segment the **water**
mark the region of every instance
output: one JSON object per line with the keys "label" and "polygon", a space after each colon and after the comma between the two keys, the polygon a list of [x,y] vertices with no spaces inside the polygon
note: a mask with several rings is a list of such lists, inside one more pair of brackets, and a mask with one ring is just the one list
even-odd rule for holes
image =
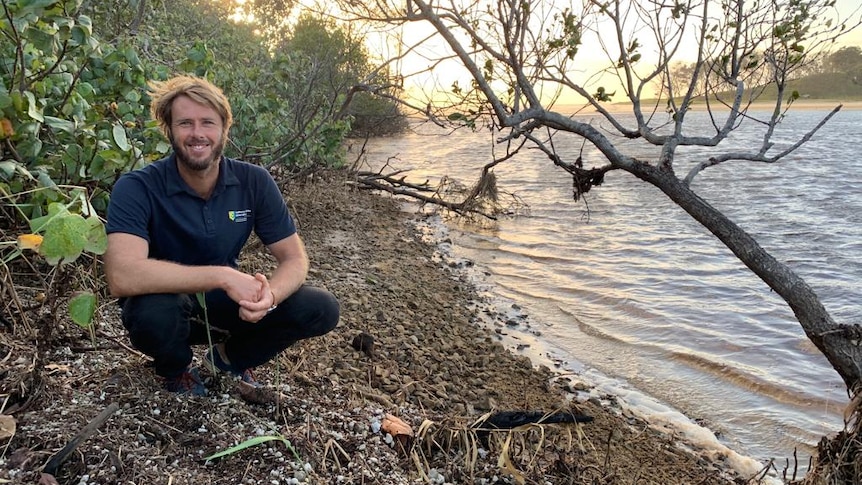
{"label": "water", "polygon": [[[806,336],[787,305],[735,258],[732,253],[659,191],[622,172],[612,172],[579,203],[571,199],[571,179],[535,150],[522,153],[495,168],[501,190],[516,193],[529,207],[529,213],[501,219],[485,227],[449,223],[456,254],[476,262],[494,299],[520,304],[531,320],[522,338],[538,335],[544,352],[565,369],[614,383],[616,391],[648,396],[708,428],[733,450],[761,461],[775,458],[780,469],[796,448],[803,469],[819,438],[842,429],[846,391],[840,378]],[[703,197],[753,235],[768,252],[791,267],[813,287],[838,323],[862,322],[859,283],[862,278],[862,172],[855,163],[857,142],[862,138],[862,110],[839,113],[815,138],[780,164],[729,162],[703,171],[691,185]],[[408,135],[372,141],[368,149],[368,162],[378,167],[387,160],[397,169],[412,169],[409,179],[417,182],[444,174],[470,185],[490,158],[490,133],[444,132],[424,124]],[[775,140],[785,143],[802,135],[827,113],[820,111],[801,111],[790,114]],[[749,149],[760,144],[759,126],[749,123],[735,133],[731,145]],[[581,146],[577,140],[557,138],[556,148],[574,159]],[[638,147],[634,142],[618,140],[629,153],[644,157],[655,151]],[[600,156],[585,147],[584,166],[600,165]],[[709,126],[703,113],[693,113],[689,121],[701,129]],[[678,175],[689,168],[679,157],[675,165]],[[682,152],[695,158],[698,151]]]}

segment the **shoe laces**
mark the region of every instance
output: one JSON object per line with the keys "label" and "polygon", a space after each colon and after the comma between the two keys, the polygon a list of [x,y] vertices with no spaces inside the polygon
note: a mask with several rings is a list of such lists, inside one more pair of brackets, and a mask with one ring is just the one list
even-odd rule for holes
{"label": "shoe laces", "polygon": [[251,369],[246,369],[237,374],[241,381],[254,386],[258,386],[258,384]]}

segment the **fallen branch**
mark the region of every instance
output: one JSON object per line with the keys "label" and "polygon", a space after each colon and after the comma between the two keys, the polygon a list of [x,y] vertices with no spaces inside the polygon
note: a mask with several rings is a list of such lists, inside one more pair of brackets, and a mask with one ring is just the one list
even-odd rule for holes
{"label": "fallen branch", "polygon": [[62,464],[77,447],[90,436],[114,413],[119,409],[118,403],[112,403],[94,419],[89,423],[58,452],[52,456],[43,469],[43,475],[48,474],[54,476]]}
{"label": "fallen branch", "polygon": [[460,202],[453,202],[445,200],[437,196],[431,196],[425,195],[420,192],[433,192],[426,184],[420,185],[407,183],[403,177],[397,178],[372,172],[357,172],[357,181],[360,188],[385,191],[394,195],[400,195],[417,199],[423,203],[432,204],[442,207],[458,214],[476,214],[492,220],[498,219],[493,215],[479,210],[474,197],[469,197]]}

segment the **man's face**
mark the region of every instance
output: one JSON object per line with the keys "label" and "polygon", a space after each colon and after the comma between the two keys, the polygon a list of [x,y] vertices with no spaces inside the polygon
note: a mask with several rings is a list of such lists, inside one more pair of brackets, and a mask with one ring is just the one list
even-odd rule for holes
{"label": "man's face", "polygon": [[187,96],[179,96],[173,102],[172,108],[171,141],[179,162],[187,168],[197,171],[203,171],[218,163],[224,147],[223,133],[223,124],[220,116],[214,109],[206,105],[197,103]]}

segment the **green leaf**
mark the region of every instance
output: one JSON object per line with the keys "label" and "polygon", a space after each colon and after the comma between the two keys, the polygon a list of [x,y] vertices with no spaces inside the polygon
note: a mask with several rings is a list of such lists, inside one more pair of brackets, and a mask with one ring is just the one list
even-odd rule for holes
{"label": "green leaf", "polygon": [[77,17],[77,22],[82,28],[86,29],[86,33],[88,36],[92,34],[92,20],[89,16],[85,15],[81,15]]}
{"label": "green leaf", "polygon": [[116,144],[122,151],[126,152],[130,150],[130,148],[124,127],[118,123],[113,125],[112,133],[113,139]]}
{"label": "green leaf", "polygon": [[39,51],[48,54],[52,53],[54,51],[55,37],[57,34],[56,29],[52,29],[49,31],[38,30],[34,28],[26,30],[26,36],[29,44],[33,46]]}
{"label": "green leaf", "polygon": [[42,187],[57,189],[57,184],[53,180],[48,173],[43,170],[40,170],[37,175],[38,181]]}
{"label": "green leaf", "polygon": [[125,94],[124,98],[128,101],[132,103],[137,104],[140,102],[141,98],[141,94],[137,91],[129,91],[129,92]]}
{"label": "green leaf", "polygon": [[21,13],[27,13],[34,12],[38,9],[42,9],[51,6],[57,2],[57,0],[19,0],[18,3],[21,9]]}
{"label": "green leaf", "polygon": [[99,255],[104,254],[107,248],[107,237],[104,225],[98,217],[94,216],[86,219],[89,229],[87,233],[86,243],[83,250]]}
{"label": "green leaf", "polygon": [[35,96],[31,91],[25,91],[24,94],[28,101],[28,115],[33,119],[40,122],[44,122],[44,118],[42,113],[42,109],[38,106],[36,101]]}
{"label": "green leaf", "polygon": [[89,32],[84,28],[78,25],[72,27],[71,32],[71,36],[73,41],[78,45],[84,45],[89,37]]}
{"label": "green leaf", "polygon": [[70,317],[75,323],[84,328],[91,327],[97,304],[97,298],[94,293],[87,291],[76,294],[69,300],[68,309]]}
{"label": "green leaf", "polygon": [[78,214],[72,214],[67,211],[63,214],[53,217],[45,229],[44,239],[39,249],[40,254],[45,258],[49,264],[54,265],[73,262],[79,257],[88,243],[88,236],[90,228],[86,220]]}
{"label": "green leaf", "polygon": [[165,154],[169,152],[172,148],[169,143],[160,140],[156,145],[156,152],[161,154]]}
{"label": "green leaf", "polygon": [[0,163],[0,168],[5,174],[8,171],[10,179],[14,172],[16,172],[22,176],[32,181],[36,180],[32,174],[24,165],[17,162],[13,160],[5,160]]}
{"label": "green leaf", "polygon": [[11,178],[16,171],[17,166],[18,162],[11,160],[4,160],[0,162],[0,174],[3,178],[7,179]]}
{"label": "green leaf", "polygon": [[247,440],[239,444],[222,451],[206,457],[204,459],[208,461],[232,454],[243,450],[253,446],[271,441],[280,441],[292,449],[291,443],[285,438],[281,436],[274,436],[268,435],[266,436],[258,436]]}
{"label": "green leaf", "polygon": [[53,128],[61,131],[66,133],[73,134],[75,130],[75,124],[68,120],[63,119],[50,116],[44,116],[44,120],[47,125]]}
{"label": "green leaf", "polygon": [[5,90],[5,89],[0,82],[0,110],[4,109],[13,105],[12,97]]}

